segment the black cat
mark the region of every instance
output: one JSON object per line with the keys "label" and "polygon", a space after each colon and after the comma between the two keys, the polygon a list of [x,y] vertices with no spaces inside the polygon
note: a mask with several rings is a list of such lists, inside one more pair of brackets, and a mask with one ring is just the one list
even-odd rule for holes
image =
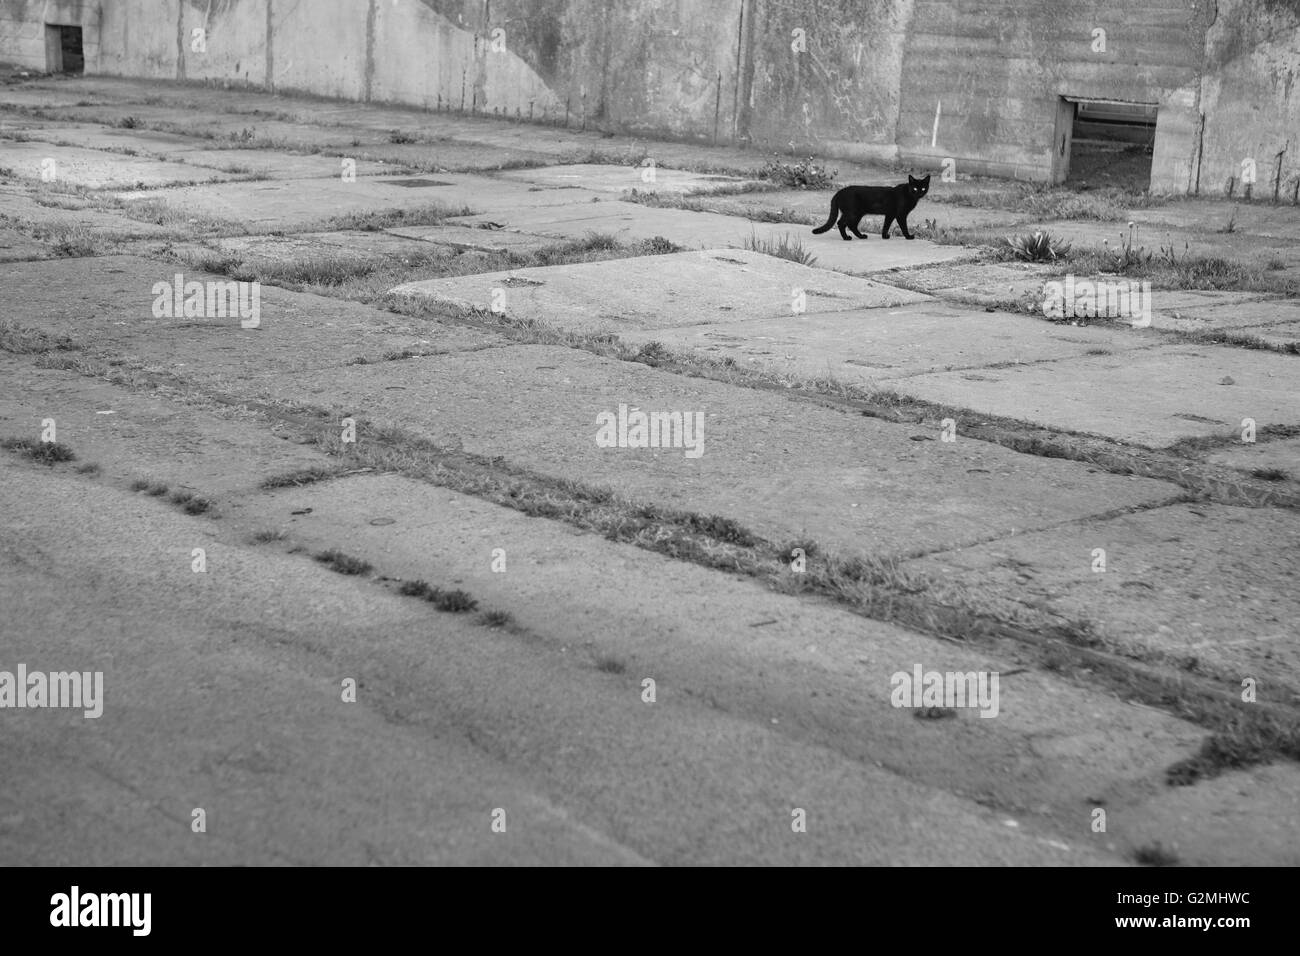
{"label": "black cat", "polygon": [[905,238],[909,240],[915,238],[908,231],[907,216],[928,191],[930,176],[918,179],[909,175],[907,183],[889,187],[863,186],[847,186],[836,192],[832,198],[829,218],[823,226],[812,230],[814,234],[824,233],[836,224],[837,212],[839,232],[845,241],[851,240],[846,229],[859,239],[867,239],[858,229],[859,222],[866,215],[884,214],[885,218],[881,235],[884,240],[890,238],[890,224],[897,221]]}

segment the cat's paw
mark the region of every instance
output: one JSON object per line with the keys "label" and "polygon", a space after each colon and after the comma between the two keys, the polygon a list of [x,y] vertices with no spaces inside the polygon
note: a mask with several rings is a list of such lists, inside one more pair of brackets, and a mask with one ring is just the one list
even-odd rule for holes
{"label": "cat's paw", "polygon": [[904,237],[906,238],[905,239],[909,240],[914,240],[916,237],[912,235],[908,235]]}

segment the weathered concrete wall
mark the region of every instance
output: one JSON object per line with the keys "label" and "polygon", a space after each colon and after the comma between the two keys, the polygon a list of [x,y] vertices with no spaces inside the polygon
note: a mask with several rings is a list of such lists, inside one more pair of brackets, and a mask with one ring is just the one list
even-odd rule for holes
{"label": "weathered concrete wall", "polygon": [[[1207,67],[1201,90],[1201,108],[1206,116],[1199,168],[1194,171],[1193,190],[1198,176],[1200,193],[1218,194],[1231,190],[1235,196],[1248,193],[1255,198],[1272,198],[1276,191],[1280,199],[1294,202],[1300,194],[1300,0],[1218,0],[1218,17],[1206,35]],[[1254,160],[1257,183],[1248,187],[1242,180],[1243,162]]]}
{"label": "weathered concrete wall", "polygon": [[[1050,176],[1056,139],[1057,104],[1064,96],[1160,104],[1162,114],[1174,102],[1184,101],[1183,90],[1196,96],[1205,27],[1204,0],[1152,0],[1140,4],[1124,0],[1068,3],[1057,0],[915,0],[902,77],[903,98],[896,137],[902,158],[937,168],[946,156],[956,159],[958,172],[989,173],[1040,180]],[[1157,129],[1157,138],[1185,138],[1185,132]]]}
{"label": "weathered concrete wall", "polygon": [[0,57],[16,65],[39,71],[46,69],[45,23],[79,26],[83,28],[83,47],[87,71],[91,71],[91,62],[101,54],[101,0],[0,0]]}
{"label": "weathered concrete wall", "polygon": [[[1300,0],[827,0],[475,0],[0,0],[0,58],[39,70],[45,66],[44,23],[82,24],[87,73],[200,80],[479,113],[660,136],[747,143],[784,152],[805,150],[856,158],[899,159],[918,168],[937,170],[951,157],[959,173],[989,173],[1045,181],[1059,170],[1062,96],[1159,104],[1151,187],[1166,192],[1243,193],[1242,160],[1255,160],[1254,197],[1293,198],[1300,175]],[[204,50],[195,49],[196,29],[204,30]]]}
{"label": "weathered concrete wall", "polygon": [[797,148],[807,147],[850,157],[894,159],[906,24],[912,12],[913,0],[801,0],[793,3],[776,0],[754,0],[746,5],[749,18],[742,54],[753,70],[740,91],[743,102],[736,127],[739,135],[756,143]]}

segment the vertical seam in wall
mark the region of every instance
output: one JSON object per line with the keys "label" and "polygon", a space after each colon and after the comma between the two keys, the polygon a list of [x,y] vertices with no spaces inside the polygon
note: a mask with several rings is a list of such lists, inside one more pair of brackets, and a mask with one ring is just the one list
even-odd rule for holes
{"label": "vertical seam in wall", "polygon": [[273,0],[266,0],[266,25],[265,48],[265,65],[266,69],[265,86],[268,91],[273,91],[274,87],[273,58]]}
{"label": "vertical seam in wall", "polygon": [[377,11],[376,0],[370,0],[368,7],[366,23],[366,52],[364,78],[363,101],[369,103],[372,97],[372,87],[375,68],[374,32]]}
{"label": "vertical seam in wall", "polygon": [[184,80],[186,76],[185,65],[184,34],[184,0],[178,0],[176,33],[177,51],[177,60],[176,75],[178,80]]}

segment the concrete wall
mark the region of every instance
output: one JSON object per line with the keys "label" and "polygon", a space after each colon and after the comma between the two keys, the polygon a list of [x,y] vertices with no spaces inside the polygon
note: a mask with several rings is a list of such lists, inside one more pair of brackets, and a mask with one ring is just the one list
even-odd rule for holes
{"label": "concrete wall", "polygon": [[[368,101],[397,103],[694,140],[748,143],[773,150],[884,159],[935,171],[950,157],[960,173],[989,173],[1035,180],[1050,179],[1060,153],[1059,107],[1063,96],[1159,104],[1151,187],[1164,192],[1243,193],[1242,160],[1254,158],[1258,182],[1249,188],[1253,197],[1293,199],[1300,172],[1300,0],[751,0],[0,0],[0,58],[39,70],[45,64],[44,23],[82,24],[87,73],[210,81]],[[195,29],[204,30],[206,50],[194,49]],[[1103,50],[1093,30],[1105,30]]]}

